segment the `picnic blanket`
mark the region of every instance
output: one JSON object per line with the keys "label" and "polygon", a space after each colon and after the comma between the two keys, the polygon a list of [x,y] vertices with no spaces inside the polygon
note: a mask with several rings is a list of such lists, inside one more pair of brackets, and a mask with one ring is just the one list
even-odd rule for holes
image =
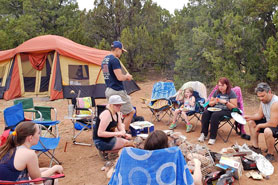
{"label": "picnic blanket", "polygon": [[189,185],[194,184],[192,176],[188,168],[185,160],[182,153],[178,147],[174,147],[156,150],[151,151],[128,147],[123,149],[115,168],[115,170],[108,184],[111,185],[131,185],[144,184],[148,185],[152,184],[170,184]]}

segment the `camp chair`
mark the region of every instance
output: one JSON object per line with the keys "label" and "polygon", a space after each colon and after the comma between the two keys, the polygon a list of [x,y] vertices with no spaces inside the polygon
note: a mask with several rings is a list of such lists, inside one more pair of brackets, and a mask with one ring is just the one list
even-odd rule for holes
{"label": "camp chair", "polygon": [[[35,117],[32,117],[32,120],[49,121],[53,121],[58,122],[57,119],[57,112],[56,108],[47,106],[34,106],[33,98],[20,98],[22,99],[18,99],[14,100],[14,105],[15,105],[21,102],[23,106],[24,112],[30,112],[35,113]],[[52,116],[52,114],[53,112],[54,116]],[[53,117],[55,118],[52,118]]]}
{"label": "camp chair", "polygon": [[278,150],[276,146],[278,143],[278,138],[275,138],[275,142],[274,147],[277,153],[278,153]]}
{"label": "camp chair", "polygon": [[[151,99],[141,98],[142,99],[144,104],[147,104],[147,106],[150,110],[152,113],[152,115],[157,122],[161,121],[165,115],[169,115],[169,121],[172,114],[171,115],[171,111],[172,103],[170,99],[170,97],[174,96],[176,92],[176,90],[173,82],[158,82],[153,85],[153,86]],[[146,103],[149,102],[149,104]]]}
{"label": "camp chair", "polygon": [[[76,139],[84,130],[88,130],[92,128],[93,121],[95,116],[95,109],[96,104],[95,103],[95,99],[92,97],[81,97],[77,98],[73,98],[71,99],[74,107],[75,116],[74,114],[75,119],[72,119],[73,125],[74,125],[73,134],[73,143],[76,144],[88,146],[91,146],[91,144],[79,142],[76,141]],[[94,107],[94,111],[93,109]]]}
{"label": "camp chair", "polygon": [[47,181],[51,181],[51,184],[54,185],[55,179],[62,178],[66,177],[65,176],[64,174],[56,174],[54,175],[53,175],[49,177],[42,177],[31,180],[27,180],[15,181],[10,181],[0,180],[0,184],[2,185],[6,184],[4,185],[9,184],[26,184],[38,182],[43,181],[43,182]]}
{"label": "camp chair", "polygon": [[116,185],[121,184],[125,185],[130,184],[177,184],[181,185],[194,184],[193,179],[191,175],[181,151],[178,147],[174,147],[162,149],[155,150],[151,151],[128,147],[123,149],[115,167],[114,172],[108,184],[111,185]]}
{"label": "camp chair", "polygon": [[[202,105],[205,101],[205,99],[200,97],[199,93],[197,91],[193,91],[193,95],[195,98],[195,109],[193,111],[189,111],[186,113],[189,118],[190,116],[189,121],[190,121],[194,118],[196,118],[196,121],[193,128],[194,129],[199,121],[201,122],[201,116],[204,109],[202,106]],[[183,104],[184,103],[178,100],[177,101],[175,97],[171,97],[173,98],[170,98],[174,106],[173,105],[172,110],[173,112]],[[179,113],[178,120],[181,119],[182,121],[186,121],[181,117],[181,113],[180,115]]]}
{"label": "camp chair", "polygon": [[[224,116],[219,125],[218,129],[222,128],[223,126],[227,124],[231,126],[231,127],[226,138],[224,138],[219,131],[222,131],[223,133],[223,130],[219,130],[218,133],[218,134],[225,143],[227,142],[231,134],[232,130],[235,130],[238,135],[244,134],[245,133],[244,126],[239,123],[235,122],[237,121],[232,122],[232,117],[228,116]],[[243,99],[241,91],[241,89],[238,85],[231,89],[236,93],[237,97],[237,101],[238,107],[237,109],[233,109],[232,111],[237,112],[243,115],[244,114]],[[209,98],[211,98],[213,94],[218,88],[218,86],[216,86],[213,90],[209,96]]]}
{"label": "camp chair", "polygon": [[[60,139],[57,124],[60,122],[46,121],[45,122],[33,120],[35,123],[39,124],[41,131],[41,135],[39,141],[37,145],[31,147],[31,150],[32,149],[39,152],[38,155],[39,156],[43,153],[51,159],[50,161],[50,165],[51,167],[53,161],[57,163],[57,165],[61,163],[55,158],[54,153],[59,143]],[[21,102],[17,104],[12,106],[5,109],[4,112],[4,118],[6,126],[5,130],[9,129],[14,130],[15,128],[20,122],[25,121],[24,114],[23,106]]]}

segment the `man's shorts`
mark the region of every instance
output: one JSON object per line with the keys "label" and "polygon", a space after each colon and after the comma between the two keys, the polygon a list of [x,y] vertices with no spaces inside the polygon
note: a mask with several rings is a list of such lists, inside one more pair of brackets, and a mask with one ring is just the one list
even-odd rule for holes
{"label": "man's shorts", "polygon": [[[273,134],[274,139],[275,138],[278,138],[278,127],[269,127],[271,130]],[[256,125],[266,123],[267,122],[265,118],[264,118],[260,120],[255,120]],[[266,128],[261,128],[259,131],[259,133],[264,133],[264,129]]]}
{"label": "man's shorts", "polygon": [[125,92],[127,91],[121,90],[122,91],[117,91],[111,88],[106,88],[105,94],[108,101],[109,99],[109,97],[113,95],[117,95],[121,96],[122,100],[126,103],[121,106],[121,111],[124,115],[128,114],[134,110],[132,104],[131,105],[131,100],[130,96]]}
{"label": "man's shorts", "polygon": [[116,143],[116,137],[111,138],[109,141],[106,142],[101,139],[95,139],[94,142],[95,145],[98,150],[103,151],[112,150],[114,147]]}

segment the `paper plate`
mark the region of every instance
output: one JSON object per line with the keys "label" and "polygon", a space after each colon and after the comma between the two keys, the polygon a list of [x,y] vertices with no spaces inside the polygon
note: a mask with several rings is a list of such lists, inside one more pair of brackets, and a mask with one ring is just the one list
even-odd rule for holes
{"label": "paper plate", "polygon": [[223,109],[214,107],[210,107],[208,108],[207,109],[207,110],[212,112],[221,111]]}
{"label": "paper plate", "polygon": [[246,123],[246,121],[243,117],[243,116],[236,112],[232,112],[231,115],[235,121],[236,121],[241,124],[245,125]]}
{"label": "paper plate", "polygon": [[80,115],[76,115],[76,117],[83,118],[89,117],[91,115],[83,114],[78,114]]}

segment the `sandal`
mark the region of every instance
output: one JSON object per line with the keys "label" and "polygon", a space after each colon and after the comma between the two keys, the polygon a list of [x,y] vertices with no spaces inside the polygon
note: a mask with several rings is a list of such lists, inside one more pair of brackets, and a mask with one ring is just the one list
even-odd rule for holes
{"label": "sandal", "polygon": [[173,129],[177,127],[175,123],[171,123],[170,127],[168,128],[172,130]]}
{"label": "sandal", "polygon": [[189,123],[187,123],[186,126],[186,131],[187,133],[191,131],[193,127],[193,125]]}

